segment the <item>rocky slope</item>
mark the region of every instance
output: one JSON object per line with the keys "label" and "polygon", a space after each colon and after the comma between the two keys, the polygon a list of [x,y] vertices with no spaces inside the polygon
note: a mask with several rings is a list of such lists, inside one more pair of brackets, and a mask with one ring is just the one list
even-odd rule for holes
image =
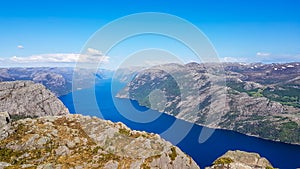
{"label": "rocky slope", "polygon": [[0,112],[5,112],[9,113],[12,117],[16,118],[25,117],[34,117],[54,115],[64,115],[69,113],[67,109],[59,99],[51,92],[42,85],[40,84],[36,84],[30,81],[14,81],[12,82],[0,82]]}
{"label": "rocky slope", "polygon": [[155,67],[139,72],[127,85],[123,90],[118,93],[117,97],[137,100],[140,104],[172,115],[191,122],[215,128],[220,128],[232,130],[251,135],[273,140],[299,144],[300,140],[300,84],[299,86],[300,67],[299,63],[273,64],[253,64],[227,63],[223,65],[219,64],[204,64],[190,63],[185,65],[169,64]]}
{"label": "rocky slope", "polygon": [[273,169],[272,165],[270,163],[266,158],[260,157],[260,155],[256,153],[253,153],[245,152],[237,150],[238,151],[229,151],[227,152],[216,160],[214,161],[213,166],[204,168],[207,169],[216,169],[220,168],[237,169],[253,169],[257,168],[264,169]]}
{"label": "rocky slope", "polygon": [[0,131],[4,131],[4,126],[7,134],[2,134],[0,138],[0,168],[35,168],[39,169],[60,168],[84,168],[88,169],[95,168],[105,168],[109,169],[126,168],[133,168],[131,169],[141,168],[145,169],[152,168],[160,168],[164,169],[177,168],[186,169],[199,168],[195,162],[178,148],[165,141],[155,134],[151,134],[144,132],[132,131],[121,123],[114,123],[93,117],[79,115],[49,116],[41,117],[34,119],[27,118],[10,123],[6,115],[2,113],[1,123],[2,125]]}

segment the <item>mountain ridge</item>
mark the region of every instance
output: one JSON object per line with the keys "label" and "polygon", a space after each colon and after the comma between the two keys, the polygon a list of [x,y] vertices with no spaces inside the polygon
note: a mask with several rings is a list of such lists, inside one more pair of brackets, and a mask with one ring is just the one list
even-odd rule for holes
{"label": "mountain ridge", "polygon": [[[184,120],[209,127],[233,130],[245,134],[272,140],[296,144],[300,144],[300,104],[299,99],[300,93],[299,82],[300,68],[299,63],[274,64],[263,64],[259,63],[253,64],[232,63],[220,64],[213,63],[207,64],[190,63],[185,65],[171,64],[153,67],[140,72],[128,83],[126,87],[117,94],[117,97],[137,100],[139,104],[156,110],[170,114]],[[284,85],[280,84],[284,79]]]}

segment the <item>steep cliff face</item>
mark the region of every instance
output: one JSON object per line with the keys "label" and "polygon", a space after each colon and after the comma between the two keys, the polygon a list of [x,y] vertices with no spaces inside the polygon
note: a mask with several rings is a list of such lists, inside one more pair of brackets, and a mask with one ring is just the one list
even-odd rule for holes
{"label": "steep cliff face", "polygon": [[34,82],[28,81],[13,81],[11,82],[0,82],[0,112],[5,112],[9,113],[12,117],[34,117],[54,115],[62,115],[69,114],[68,110],[63,104],[53,93],[46,89],[43,85],[39,84],[35,84]]}
{"label": "steep cliff face", "polygon": [[[47,116],[34,119],[23,119],[6,125],[10,128],[8,134],[1,137],[0,142],[0,168],[6,166],[17,168],[28,167],[41,169],[44,168],[105,168],[109,169],[126,168],[130,168],[134,169],[141,168],[145,169],[152,168],[160,168],[164,169],[177,168],[186,169],[199,168],[195,162],[178,148],[165,141],[155,134],[151,134],[144,132],[132,131],[121,123],[114,123],[93,117],[78,115],[68,115],[64,116]],[[4,123],[7,123],[4,118]]]}
{"label": "steep cliff face", "polygon": [[219,168],[238,169],[255,169],[259,168],[262,169],[273,169],[273,168],[270,162],[265,158],[256,153],[251,153],[237,150],[235,151],[229,151],[214,161],[214,162],[213,166],[204,168],[207,169],[215,169]]}
{"label": "steep cliff face", "polygon": [[300,142],[300,89],[298,84],[300,72],[300,65],[296,63],[276,65],[252,64],[247,65],[241,64],[225,64],[224,68],[219,64],[204,64],[190,63],[185,65],[169,64],[155,67],[139,72],[127,85],[123,90],[118,93],[117,97],[136,100],[142,105],[163,112],[167,113],[187,121],[215,128],[219,128],[228,129],[251,135],[273,140],[299,144]]}

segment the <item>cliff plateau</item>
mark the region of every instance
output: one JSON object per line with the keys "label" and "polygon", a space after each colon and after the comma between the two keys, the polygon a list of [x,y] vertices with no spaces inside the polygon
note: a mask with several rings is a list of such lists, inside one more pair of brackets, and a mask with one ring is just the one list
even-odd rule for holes
{"label": "cliff plateau", "polygon": [[41,84],[36,84],[31,81],[14,81],[10,82],[0,82],[0,112],[6,112],[12,116],[12,118],[29,117],[51,116],[56,115],[62,115],[69,114],[68,110],[58,98]]}

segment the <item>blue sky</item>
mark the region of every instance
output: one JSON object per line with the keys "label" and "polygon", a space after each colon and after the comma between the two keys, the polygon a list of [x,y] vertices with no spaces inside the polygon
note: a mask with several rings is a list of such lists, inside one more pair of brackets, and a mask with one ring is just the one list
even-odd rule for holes
{"label": "blue sky", "polygon": [[[49,58],[53,53],[56,57],[64,56],[59,54],[71,54],[67,57],[72,57],[79,53],[84,44],[93,33],[106,24],[120,17],[135,13],[144,12],[160,12],[172,14],[187,20],[197,26],[210,40],[215,47],[219,55],[222,60],[229,61],[268,62],[283,62],[300,61],[300,1],[296,0],[246,0],[242,1],[238,0],[189,0],[183,1],[171,0],[126,0],[92,1],[88,0],[84,1],[62,1],[54,0],[48,1],[32,0],[22,1],[6,0],[0,2],[0,62],[0,66],[7,66],[14,65],[24,57],[27,58],[32,56],[42,58],[45,56]],[[18,58],[13,61],[13,57]]]}

